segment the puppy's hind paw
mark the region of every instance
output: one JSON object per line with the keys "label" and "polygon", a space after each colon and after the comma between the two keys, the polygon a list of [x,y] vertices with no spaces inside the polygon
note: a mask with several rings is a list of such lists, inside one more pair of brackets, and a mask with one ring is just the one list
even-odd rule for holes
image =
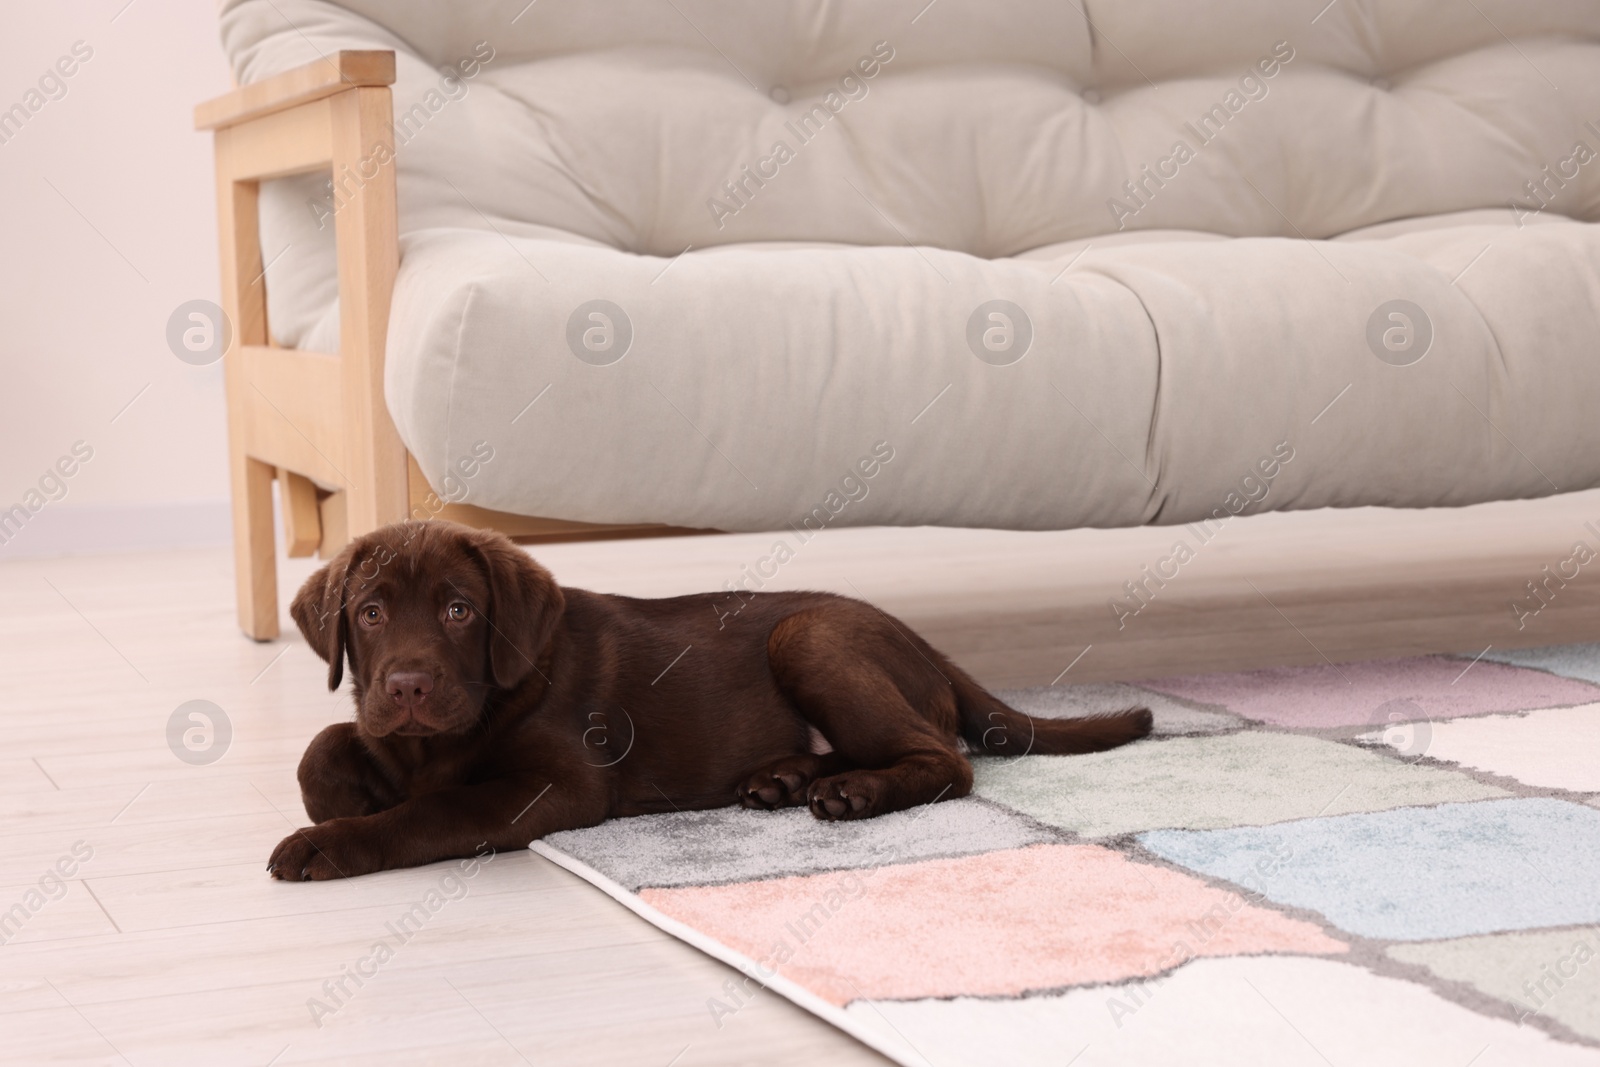
{"label": "puppy's hind paw", "polygon": [[873,775],[853,772],[818,780],[811,785],[808,797],[810,811],[816,818],[826,821],[836,821],[867,818],[877,814],[878,783]]}

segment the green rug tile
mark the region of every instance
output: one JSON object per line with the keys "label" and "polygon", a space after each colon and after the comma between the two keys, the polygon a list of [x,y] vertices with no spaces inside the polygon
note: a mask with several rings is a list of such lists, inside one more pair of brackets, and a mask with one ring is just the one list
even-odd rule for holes
{"label": "green rug tile", "polygon": [[1424,966],[1441,977],[1471,985],[1483,993],[1513,1003],[1518,1013],[1537,1013],[1553,1019],[1590,1038],[1600,1041],[1600,928],[1528,931],[1394,946],[1387,951],[1395,959]]}
{"label": "green rug tile", "polygon": [[1457,772],[1407,764],[1348,745],[1300,735],[1265,733],[1239,733],[1216,736],[1148,740],[1108,752],[1079,756],[1029,756],[1016,759],[974,758],[976,793],[1046,823],[1095,838],[1166,828],[1210,829],[1244,825],[1265,825],[1294,819],[1509,796]]}

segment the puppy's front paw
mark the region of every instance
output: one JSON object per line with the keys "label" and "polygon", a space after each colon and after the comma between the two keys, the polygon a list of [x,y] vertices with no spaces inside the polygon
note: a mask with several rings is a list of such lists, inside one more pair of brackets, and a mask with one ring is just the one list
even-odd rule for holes
{"label": "puppy's front paw", "polygon": [[358,831],[349,825],[349,820],[335,819],[315,826],[299,829],[279,843],[271,855],[267,869],[272,878],[288,881],[326,880],[370,873],[382,868],[372,848],[364,844]]}

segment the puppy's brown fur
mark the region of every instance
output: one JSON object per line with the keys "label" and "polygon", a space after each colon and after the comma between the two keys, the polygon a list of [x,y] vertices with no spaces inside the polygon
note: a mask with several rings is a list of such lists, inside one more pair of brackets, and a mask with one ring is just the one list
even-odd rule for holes
{"label": "puppy's brown fur", "polygon": [[[357,715],[318,734],[298,768],[305,806],[316,825],[287,837],[272,854],[269,869],[280,880],[328,879],[519,847],[554,831],[594,825],[610,817],[741,804],[766,809],[805,804],[819,820],[864,818],[968,794],[973,773],[957,742],[994,754],[1090,753],[1147,735],[1151,713],[1141,708],[1085,720],[1034,719],[1007,707],[903,624],[866,603],[825,593],[742,594],[731,614],[726,593],[646,600],[560,588],[546,570],[503,536],[438,521],[395,524],[358,539],[304,584],[290,610],[306,640],[329,664],[329,688],[338,688],[348,659]],[[826,755],[812,752],[813,728],[833,747]]]}

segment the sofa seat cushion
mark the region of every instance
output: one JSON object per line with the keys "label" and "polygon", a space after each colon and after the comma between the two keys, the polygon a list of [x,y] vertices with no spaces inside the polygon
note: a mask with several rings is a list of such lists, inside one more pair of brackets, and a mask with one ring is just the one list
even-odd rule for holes
{"label": "sofa seat cushion", "polygon": [[[813,244],[733,245],[671,257],[642,256],[590,244],[443,227],[406,236],[387,365],[388,405],[432,485],[454,484],[469,502],[494,509],[586,520],[775,529],[827,512],[827,524],[972,525],[1029,529],[1189,522],[1246,510],[1365,505],[1457,505],[1600,485],[1600,349],[1600,228],[1546,213],[1522,223],[1503,210],[1414,219],[1323,241],[1165,231],[1102,236],[993,260],[940,249]],[[470,463],[486,444],[494,460]]]}

